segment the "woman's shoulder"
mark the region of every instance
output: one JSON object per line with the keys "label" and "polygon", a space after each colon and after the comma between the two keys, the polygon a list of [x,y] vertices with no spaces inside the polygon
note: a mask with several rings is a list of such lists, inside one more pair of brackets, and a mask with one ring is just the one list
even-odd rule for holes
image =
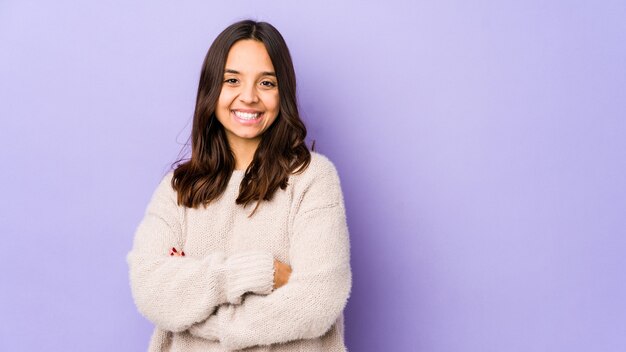
{"label": "woman's shoulder", "polygon": [[306,211],[311,209],[322,208],[343,204],[343,197],[339,175],[333,162],[325,155],[312,151],[310,164],[306,170],[300,174],[296,174],[288,181],[292,184],[295,195],[294,199],[298,200],[297,204],[301,211]]}
{"label": "woman's shoulder", "polygon": [[337,170],[333,162],[325,155],[315,151],[311,151],[311,159],[310,163],[307,168],[302,174],[306,178],[313,178],[326,177],[330,176],[333,177],[337,176]]}
{"label": "woman's shoulder", "polygon": [[291,176],[291,183],[297,188],[301,188],[305,189],[314,186],[329,187],[338,186],[340,182],[338,171],[334,163],[325,155],[317,152],[311,151],[311,159],[307,168],[300,173],[296,173]]}
{"label": "woman's shoulder", "polygon": [[161,201],[176,202],[176,192],[172,186],[172,181],[174,173],[174,170],[170,170],[165,173],[165,175],[160,178],[156,187],[153,192],[152,198],[160,199]]}

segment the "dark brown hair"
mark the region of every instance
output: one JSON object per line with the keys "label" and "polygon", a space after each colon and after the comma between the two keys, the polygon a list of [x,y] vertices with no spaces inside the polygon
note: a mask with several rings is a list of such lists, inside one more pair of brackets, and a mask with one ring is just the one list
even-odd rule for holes
{"label": "dark brown hair", "polygon": [[[193,208],[207,204],[221,195],[226,188],[235,166],[234,155],[228,143],[223,126],[215,116],[215,109],[222,89],[224,69],[229,50],[235,42],[245,39],[257,40],[264,44],[275,70],[279,95],[280,112],[272,124],[262,135],[260,143],[250,164],[245,171],[240,187],[236,203],[246,206],[253,201],[258,201],[251,215],[255,212],[261,200],[270,200],[279,187],[285,189],[290,174],[304,171],[310,163],[311,155],[304,141],[307,133],[306,128],[299,116],[296,95],[296,79],[292,61],[287,45],[278,30],[268,23],[245,20],[231,25],[218,35],[208,50],[201,71],[191,134],[191,158],[175,167],[171,185],[177,192],[178,204]],[[172,166],[182,161],[178,160]]]}

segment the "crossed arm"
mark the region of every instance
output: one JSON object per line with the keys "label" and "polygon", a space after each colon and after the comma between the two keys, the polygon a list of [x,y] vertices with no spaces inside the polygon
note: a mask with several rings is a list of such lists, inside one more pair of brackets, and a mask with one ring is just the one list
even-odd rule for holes
{"label": "crossed arm", "polygon": [[[167,176],[159,185],[137,230],[132,250],[127,257],[130,270],[131,288],[136,305],[142,314],[162,329],[177,332],[188,330],[194,335],[218,341],[225,347],[232,350],[317,337],[328,331],[344,309],[351,290],[350,247],[343,200],[336,173],[332,170],[328,177],[321,179],[307,191],[292,221],[289,257],[292,272],[285,285],[274,290],[275,262],[272,254],[264,252],[244,252],[227,257],[223,252],[215,252],[203,258],[183,257],[171,257],[167,254],[173,243],[178,243],[180,232],[180,215]],[[247,292],[255,293],[242,300],[242,295]]]}

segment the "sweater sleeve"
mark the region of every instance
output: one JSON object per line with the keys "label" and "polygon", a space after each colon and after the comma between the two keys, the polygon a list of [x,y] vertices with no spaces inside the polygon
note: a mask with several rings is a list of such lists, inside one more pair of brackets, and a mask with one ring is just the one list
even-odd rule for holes
{"label": "sweater sleeve", "polygon": [[288,283],[266,296],[252,295],[247,296],[241,305],[226,305],[219,307],[218,311],[208,319],[190,329],[191,333],[208,339],[219,340],[227,350],[238,350],[257,345],[267,345],[301,339],[308,339],[320,336],[330,329],[344,309],[350,293],[352,282],[349,253],[350,245],[343,200],[338,177],[334,167],[322,177],[315,179],[305,193],[293,221],[292,236],[289,253],[292,270]]}
{"label": "sweater sleeve", "polygon": [[126,257],[129,268],[130,285],[134,301],[140,313],[157,326],[165,330],[177,332],[185,330],[194,323],[204,320],[222,303],[240,304],[242,295],[247,292],[262,294],[269,294],[273,288],[274,260],[271,253],[259,251],[247,251],[228,256],[223,252],[217,251],[201,258],[190,255],[183,257],[169,255],[169,248],[180,246],[182,235],[182,208],[177,205],[174,191],[171,186],[171,172],[161,182],[154,193],[147,207],[144,217],[136,229],[133,247]]}

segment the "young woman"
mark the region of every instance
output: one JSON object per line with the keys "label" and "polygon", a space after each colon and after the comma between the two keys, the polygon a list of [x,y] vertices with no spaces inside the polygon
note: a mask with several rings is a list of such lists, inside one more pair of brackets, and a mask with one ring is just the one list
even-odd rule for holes
{"label": "young woman", "polygon": [[156,351],[344,351],[343,312],[351,290],[350,246],[343,197],[336,168],[328,158],[307,148],[305,144],[306,129],[298,114],[295,73],[289,51],[280,33],[268,23],[245,20],[229,26],[215,39],[206,56],[201,72],[191,137],[192,157],[166,174],[155,190],[135,234],[133,246],[127,257],[132,294],[138,310],[156,326],[148,350]]}

